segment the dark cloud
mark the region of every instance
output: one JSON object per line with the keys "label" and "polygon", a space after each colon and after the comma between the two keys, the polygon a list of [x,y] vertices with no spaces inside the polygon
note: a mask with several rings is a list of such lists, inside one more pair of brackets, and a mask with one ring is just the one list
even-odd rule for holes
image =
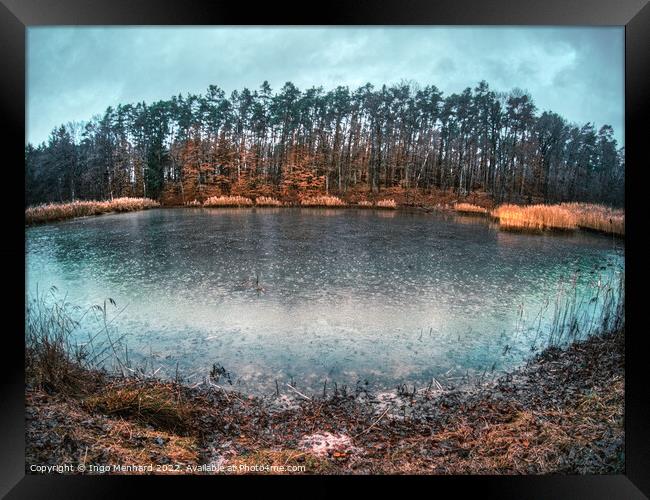
{"label": "dark cloud", "polygon": [[623,73],[624,49],[622,28],[562,28],[474,27],[428,28],[101,28],[33,27],[28,29],[28,140],[35,143],[45,140],[54,126],[61,123],[85,120],[119,103],[165,99],[175,94],[204,92],[208,85],[215,83],[229,92],[243,87],[256,88],[266,79],[276,89],[289,80],[302,88],[317,86],[331,88],[340,85],[358,86],[368,81],[376,85],[407,80],[436,85],[447,94],[460,91],[484,79],[496,90],[508,90],[515,87],[529,89],[539,110],[553,109],[571,121],[613,125],[620,143],[623,137],[624,94]]}

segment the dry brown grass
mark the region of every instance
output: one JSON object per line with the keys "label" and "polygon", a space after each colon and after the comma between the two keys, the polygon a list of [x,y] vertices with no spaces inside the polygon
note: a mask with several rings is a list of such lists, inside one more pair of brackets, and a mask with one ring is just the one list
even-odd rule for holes
{"label": "dry brown grass", "polygon": [[584,474],[620,473],[624,460],[624,333],[611,333],[574,344],[565,350],[555,348],[546,352],[526,368],[514,373],[511,380],[504,379],[473,396],[467,395],[460,400],[453,398],[445,401],[452,393],[439,397],[442,419],[432,435],[412,436],[407,432],[398,432],[398,440],[392,442],[393,451],[384,457],[378,455],[379,470],[393,470],[403,473],[468,474],[522,474],[563,473]]}
{"label": "dry brown grass", "polygon": [[256,197],[255,204],[257,206],[264,206],[277,207],[285,205],[279,200],[275,198],[265,196],[261,196],[257,198]]}
{"label": "dry brown grass", "polygon": [[513,415],[512,421],[498,423],[486,424],[482,427],[462,421],[453,429],[443,431],[434,435],[431,439],[431,444],[436,447],[452,448],[455,452],[439,458],[438,466],[446,469],[451,466],[456,474],[514,473],[521,474],[552,470],[557,466],[557,459],[570,446],[577,443],[560,424],[550,421],[543,415],[527,411],[521,411]]}
{"label": "dry brown grass", "polygon": [[329,207],[346,206],[345,202],[339,198],[334,196],[324,196],[317,196],[313,197],[305,198],[301,200],[301,205],[308,207]]}
{"label": "dry brown grass", "polygon": [[[275,470],[256,472],[259,474],[283,474],[312,473],[323,474],[335,470],[335,466],[330,461],[318,457],[310,453],[299,450],[283,449],[278,450],[272,449],[262,449],[249,454],[237,456],[228,461],[228,465],[236,468],[235,473],[242,474],[255,474],[255,471],[247,468],[262,467],[275,467]],[[304,467],[304,471],[294,469],[297,467]],[[285,470],[276,469],[281,467]]]}
{"label": "dry brown grass", "polygon": [[535,205],[523,206],[508,204],[503,204],[492,211],[492,215],[499,219],[499,226],[504,229],[525,230],[543,230],[548,229],[575,230],[577,227],[577,217],[569,210],[558,205]]}
{"label": "dry brown grass", "polygon": [[248,207],[254,205],[251,199],[246,197],[240,196],[214,196],[206,199],[203,204],[204,207]]}
{"label": "dry brown grass", "polygon": [[[93,354],[72,340],[72,334],[78,325],[78,316],[74,315],[75,309],[64,299],[50,301],[50,294],[54,294],[57,289],[53,286],[48,294],[42,292],[30,297],[27,304],[25,332],[25,379],[29,385],[50,392],[59,392],[69,395],[82,393],[93,386],[97,378],[94,372],[86,372],[85,367]],[[102,339],[96,338],[98,349],[102,350]]]}
{"label": "dry brown grass", "polygon": [[[197,437],[191,436],[182,436],[126,420],[120,417],[113,418],[95,414],[75,399],[55,394],[51,395],[39,390],[29,390],[26,394],[26,458],[28,463],[79,463],[99,465],[112,464],[117,465],[178,464],[182,466],[180,472],[184,472],[184,466],[197,466],[200,462],[200,450]],[[162,473],[175,473],[174,468],[169,468]]]}
{"label": "dry brown grass", "polygon": [[453,460],[454,473],[509,473],[524,474],[554,471],[559,472],[570,466],[566,458],[572,456],[580,464],[574,473],[594,473],[589,469],[587,456],[593,443],[612,439],[612,432],[622,441],[624,433],[623,421],[624,413],[623,394],[623,379],[617,379],[608,387],[598,387],[589,395],[581,395],[576,398],[575,405],[556,409],[522,410],[509,421],[478,426],[460,422],[456,428],[438,433],[431,438],[434,446],[444,445],[455,447],[466,458],[459,460],[451,456],[443,457],[440,464],[447,468]]}
{"label": "dry brown grass", "polygon": [[582,203],[562,203],[560,206],[570,211],[577,219],[577,225],[582,228],[608,233],[611,233],[622,236],[625,234],[625,218],[623,209],[615,209],[602,205]]}
{"label": "dry brown grass", "polygon": [[85,403],[89,409],[108,415],[119,416],[144,425],[152,425],[153,427],[182,434],[188,433],[192,420],[193,412],[191,404],[181,398],[180,394],[169,385],[159,384],[143,385],[135,382],[131,384],[108,386],[101,392],[86,399]]}
{"label": "dry brown grass", "polygon": [[464,213],[487,214],[488,210],[483,207],[469,203],[458,203],[454,205],[454,209],[459,212]]}
{"label": "dry brown grass", "polygon": [[32,224],[95,215],[112,212],[125,212],[143,210],[151,208],[158,207],[159,203],[148,198],[134,198],[124,197],[106,201],[78,201],[67,203],[55,203],[45,204],[33,207],[28,207],[25,211],[25,220],[27,224]]}
{"label": "dry brown grass", "polygon": [[366,200],[362,200],[358,202],[357,206],[361,208],[372,208],[373,205],[372,202]]}
{"label": "dry brown grass", "polygon": [[199,201],[195,199],[194,200],[186,202],[185,205],[185,206],[190,207],[202,207],[202,203]]}
{"label": "dry brown grass", "polygon": [[91,383],[90,379],[84,382],[83,378],[87,375],[81,367],[70,359],[63,344],[55,340],[44,339],[37,345],[28,342],[25,348],[25,366],[26,378],[29,383],[50,392],[55,391],[68,394],[75,394],[83,391]]}
{"label": "dry brown grass", "polygon": [[385,199],[377,202],[376,206],[378,207],[376,208],[389,209],[396,209],[397,205],[394,199]]}
{"label": "dry brown grass", "polygon": [[[132,464],[151,464],[151,448],[155,447],[159,448],[158,453],[166,458],[173,464],[196,464],[200,462],[198,445],[196,437],[186,436],[180,436],[174,433],[158,429],[151,429],[137,423],[130,422],[119,419],[111,420],[108,431],[105,437],[100,437],[97,441],[102,446],[110,449],[117,459],[114,463],[127,465]],[[176,471],[171,467],[163,472],[170,473],[184,473],[183,469]]]}

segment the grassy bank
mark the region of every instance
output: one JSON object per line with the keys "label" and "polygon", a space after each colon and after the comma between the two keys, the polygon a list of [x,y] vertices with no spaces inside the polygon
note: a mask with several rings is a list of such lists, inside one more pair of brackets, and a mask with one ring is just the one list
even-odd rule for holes
{"label": "grassy bank", "polygon": [[146,198],[134,198],[124,197],[105,201],[78,201],[67,203],[53,203],[30,207],[25,210],[25,218],[26,224],[34,224],[68,219],[72,218],[103,214],[113,212],[128,212],[148,209],[160,206],[159,202]]}
{"label": "grassy bank", "polygon": [[93,368],[94,357],[115,354],[118,338],[101,345],[95,336],[93,351],[88,349],[89,343],[72,345],[67,334],[70,328],[64,304],[30,316],[26,342],[26,468],[33,464],[66,463],[83,464],[91,474],[91,465],[144,465],[148,468],[133,473],[216,473],[254,473],[258,467],[278,467],[261,473],[382,474],[517,474],[560,473],[622,473],[624,464],[624,327],[561,347],[548,347],[520,369],[492,381],[461,389],[446,388],[437,382],[418,389],[379,394],[367,390],[331,388],[318,395],[305,395],[293,386],[282,387],[274,397],[259,398],[224,389],[213,375],[194,387],[137,374],[138,370],[126,370],[132,376],[114,375]]}

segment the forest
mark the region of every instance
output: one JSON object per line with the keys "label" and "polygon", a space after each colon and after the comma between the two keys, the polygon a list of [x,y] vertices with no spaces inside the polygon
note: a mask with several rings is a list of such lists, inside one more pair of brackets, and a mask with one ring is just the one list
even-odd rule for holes
{"label": "forest", "polygon": [[204,95],[186,94],[151,103],[120,104],[85,122],[64,123],[53,130],[47,142],[25,146],[26,206],[80,200],[108,200],[121,197],[148,197],[169,204],[182,204],[216,195],[275,196],[286,199],[299,199],[304,192],[344,195],[353,190],[377,193],[389,188],[430,192],[436,190],[453,191],[459,198],[475,192],[488,193],[496,203],[548,203],[576,201],[622,206],[624,201],[624,148],[618,146],[611,125],[574,124],[552,111],[539,112],[531,95],[520,89],[497,93],[483,80],[475,87],[445,96],[436,86],[406,82],[377,88],[369,83],[354,90],[341,86],[329,91],[317,86],[302,91],[289,81],[275,93],[266,81],[256,90],[233,91],[229,96],[217,86],[211,84]]}

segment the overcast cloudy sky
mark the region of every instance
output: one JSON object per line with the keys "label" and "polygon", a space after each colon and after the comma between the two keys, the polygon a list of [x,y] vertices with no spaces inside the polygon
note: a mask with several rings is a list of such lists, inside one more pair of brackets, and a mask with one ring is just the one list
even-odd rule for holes
{"label": "overcast cloudy sky", "polygon": [[486,80],[493,90],[508,90],[517,87],[530,91],[540,111],[552,110],[577,123],[593,122],[598,128],[606,123],[613,125],[618,142],[623,145],[624,107],[624,33],[621,27],[591,28],[462,27],[356,28],[196,28],[133,27],[129,28],[32,27],[28,29],[27,92],[27,141],[37,144],[46,139],[54,126],[71,121],[84,121],[120,103],[165,99],[180,93],[204,93],[209,84],[216,84],[228,92],[245,87],[256,88],[266,79],[276,91],[288,80],[302,89],[312,86],[334,87],[338,85],[358,86],[368,82],[378,85],[408,80],[435,85],[447,95]]}

